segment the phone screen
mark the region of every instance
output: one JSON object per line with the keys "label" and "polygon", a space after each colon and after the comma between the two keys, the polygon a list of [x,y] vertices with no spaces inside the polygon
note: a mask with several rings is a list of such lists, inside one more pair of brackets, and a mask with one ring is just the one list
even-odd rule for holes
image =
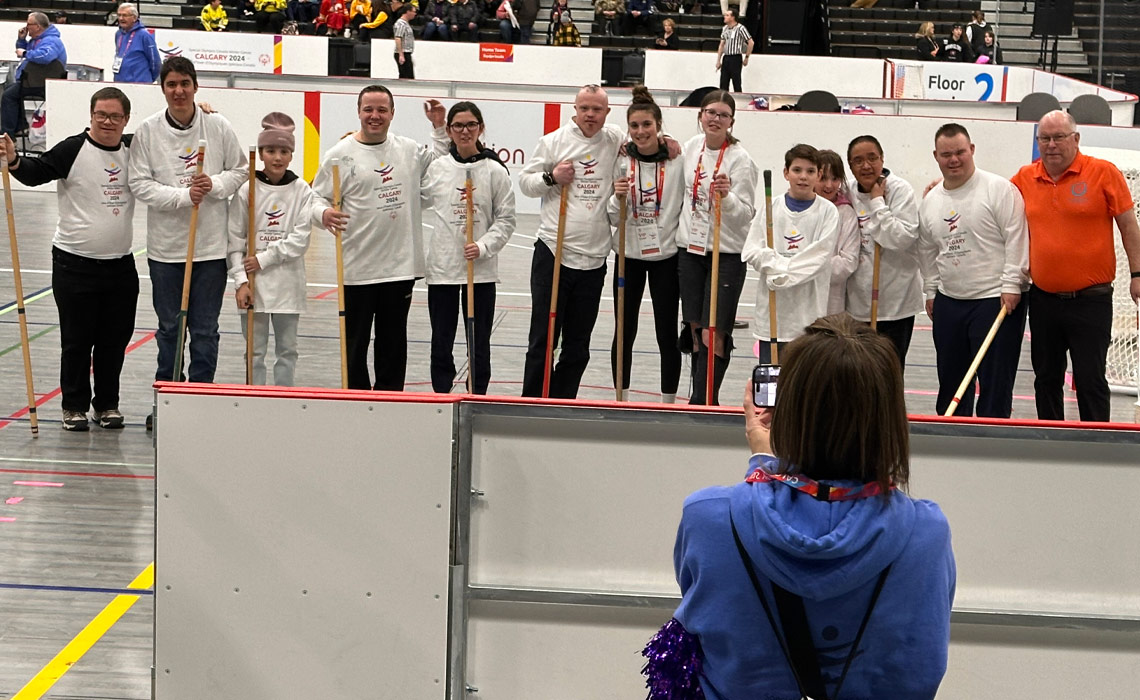
{"label": "phone screen", "polygon": [[753,374],[753,402],[758,407],[773,407],[776,401],[778,379],[780,372],[780,367],[776,365],[762,364],[755,367]]}

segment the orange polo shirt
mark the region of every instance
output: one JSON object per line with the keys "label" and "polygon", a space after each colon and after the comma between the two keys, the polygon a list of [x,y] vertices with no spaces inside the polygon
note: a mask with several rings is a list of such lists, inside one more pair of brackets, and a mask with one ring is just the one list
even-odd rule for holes
{"label": "orange polo shirt", "polygon": [[1022,167],[1011,180],[1020,191],[1024,199],[1029,232],[1030,275],[1035,285],[1048,292],[1069,292],[1114,281],[1116,272],[1113,218],[1134,206],[1124,175],[1111,162],[1079,153],[1069,167],[1054,183],[1040,161]]}

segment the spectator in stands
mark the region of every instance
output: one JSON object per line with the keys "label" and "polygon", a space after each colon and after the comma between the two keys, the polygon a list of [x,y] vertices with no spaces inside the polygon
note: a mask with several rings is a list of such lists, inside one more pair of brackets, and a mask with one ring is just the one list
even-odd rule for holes
{"label": "spectator in stands", "polygon": [[581,42],[580,33],[573,21],[569,13],[563,13],[560,18],[558,27],[555,32],[553,43],[554,46],[570,46],[581,47]]}
{"label": "spectator in stands", "polygon": [[519,24],[517,32],[513,37],[514,43],[526,44],[530,44],[534,23],[537,17],[539,7],[538,0],[512,0],[512,6]]}
{"label": "spectator in stands", "polygon": [[161,62],[153,36],[141,22],[136,5],[129,3],[124,3],[119,6],[117,14],[119,29],[116,33],[115,40],[116,51],[112,67],[115,82],[152,83],[158,78]]}
{"label": "spectator in stands", "polygon": [[426,41],[439,39],[447,40],[451,37],[447,18],[449,3],[445,0],[433,0],[427,3],[426,22],[422,34],[422,39]]}
{"label": "spectator in stands", "polygon": [[226,11],[221,5],[221,0],[210,0],[210,2],[203,6],[200,16],[201,25],[205,31],[225,31],[228,24],[228,17]]}
{"label": "spectator in stands", "polygon": [[28,129],[22,100],[27,97],[44,97],[44,87],[26,87],[25,72],[30,64],[47,66],[57,61],[61,72],[66,70],[67,55],[58,29],[52,25],[47,15],[41,12],[28,13],[26,26],[19,29],[15,54],[21,60],[15,70],[13,82],[6,87],[0,100],[0,132],[12,137]]}
{"label": "spectator in stands", "polygon": [[477,42],[480,17],[480,12],[476,4],[470,0],[457,0],[449,9],[449,24],[453,40],[460,40]]}
{"label": "spectator in stands", "polygon": [[360,30],[360,26],[372,20],[372,4],[371,0],[351,0],[349,7],[349,27],[359,38]]}
{"label": "spectator in stands", "polygon": [[622,35],[631,36],[640,28],[652,36],[657,34],[656,27],[656,10],[653,4],[653,0],[629,0],[622,22]]}
{"label": "spectator in stands", "polygon": [[501,0],[498,5],[495,11],[495,17],[499,24],[500,34],[503,43],[511,43],[517,31],[516,27],[517,19],[514,13],[514,9],[510,0]]}
{"label": "spectator in stands", "polygon": [[554,36],[560,25],[560,20],[562,15],[567,15],[572,17],[572,12],[568,5],[568,0],[555,0],[552,6],[549,18],[548,27],[548,36],[547,43],[552,45]]}
{"label": "spectator in stands", "polygon": [[58,25],[61,24],[68,24],[68,16],[66,12],[60,11],[55,14],[54,19],[54,24]]}
{"label": "spectator in stands", "polygon": [[1003,63],[1001,50],[996,41],[995,35],[992,31],[986,30],[983,35],[983,44],[978,53],[976,62],[981,63],[987,63],[995,65],[999,65]]}
{"label": "spectator in stands", "polygon": [[941,50],[941,46],[935,38],[934,23],[929,20],[920,24],[919,30],[916,34],[916,50],[919,60],[927,60],[934,61],[941,60],[940,54]]}
{"label": "spectator in stands", "polygon": [[285,12],[287,5],[286,0],[255,0],[255,10],[254,19],[258,32],[279,34],[285,22]]}
{"label": "spectator in stands", "polygon": [[625,0],[595,0],[595,12],[602,34],[606,36],[613,36],[619,34],[624,21],[625,9]]}
{"label": "spectator in stands", "polygon": [[952,27],[950,36],[942,41],[941,60],[949,62],[965,62],[970,63],[974,62],[974,55],[969,43],[964,36],[964,27],[959,23],[955,23]]}
{"label": "spectator in stands", "polygon": [[971,22],[965,27],[965,36],[975,56],[981,55],[981,50],[984,45],[984,35],[986,31],[993,32],[993,25],[987,23],[985,19],[985,13],[981,10],[974,10],[971,14]]}
{"label": "spectator in stands", "polygon": [[312,24],[320,13],[320,4],[319,0],[289,0],[287,8],[287,18],[296,22],[300,25]]}
{"label": "spectator in stands", "polygon": [[655,47],[659,49],[674,50],[679,50],[679,40],[675,32],[675,23],[673,19],[667,18],[662,22],[663,30],[663,35],[655,40]]}
{"label": "spectator in stands", "polygon": [[718,48],[716,67],[721,73],[720,80],[720,90],[729,90],[730,81],[735,91],[741,91],[742,67],[746,66],[754,47],[754,41],[746,28],[737,21],[738,17],[735,10],[730,9],[723,14],[725,26],[722,31]]}
{"label": "spectator in stands", "polygon": [[337,36],[342,34],[348,22],[348,14],[347,9],[342,0],[323,0],[320,8],[320,12],[314,23],[319,34],[323,27],[326,36]]}
{"label": "spectator in stands", "polygon": [[414,79],[413,57],[414,43],[414,35],[410,23],[414,19],[417,9],[413,4],[409,3],[403,6],[401,15],[394,25],[394,37],[395,43],[394,56],[398,69],[398,77],[402,79]]}

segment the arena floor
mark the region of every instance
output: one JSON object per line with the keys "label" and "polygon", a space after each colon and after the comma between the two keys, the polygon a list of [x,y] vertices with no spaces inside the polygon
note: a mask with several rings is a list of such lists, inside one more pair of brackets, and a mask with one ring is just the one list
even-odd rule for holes
{"label": "arena floor", "polygon": [[[150,409],[156,348],[145,257],[145,211],[136,212],[135,247],[142,285],[135,334],[126,358],[120,407],[128,420],[125,430],[72,433],[61,430],[58,379],[59,342],[56,309],[51,296],[50,243],[57,216],[55,194],[34,192],[13,193],[40,420],[40,436],[33,440],[29,431],[11,263],[7,251],[0,255],[0,417],[0,500],[0,611],[0,698],[150,698],[153,600],[145,572],[154,554],[154,451],[142,422]],[[492,356],[492,394],[519,395],[530,308],[528,277],[537,216],[521,215],[517,232],[502,254]],[[297,381],[300,386],[333,387],[340,385],[334,247],[330,236],[316,230],[306,261],[310,288],[308,312],[301,319]],[[933,414],[936,379],[929,321],[919,316],[905,374],[908,406],[913,414]],[[582,398],[612,399],[608,356],[614,321],[608,285],[592,344],[593,359],[583,381]],[[429,327],[424,286],[416,288],[409,324],[408,391],[430,391],[428,368]],[[657,402],[657,366],[648,298],[640,311],[647,315],[635,347],[632,399]],[[230,293],[223,310],[218,382],[241,383],[244,377],[239,316]],[[738,345],[721,398],[735,404],[753,365],[751,330],[737,330]],[[1014,402],[1014,418],[1035,419],[1028,343],[1023,348]],[[119,595],[138,596],[137,602],[101,638],[97,615]],[[1137,422],[1135,397],[1113,395],[1112,421]],[[754,277],[746,284],[739,319],[750,323],[757,282]],[[68,670],[76,649],[92,644],[93,648]],[[1075,396],[1066,393],[1067,416],[1076,419]],[[460,340],[456,358],[462,363],[463,348]],[[48,682],[66,671],[52,687]]]}

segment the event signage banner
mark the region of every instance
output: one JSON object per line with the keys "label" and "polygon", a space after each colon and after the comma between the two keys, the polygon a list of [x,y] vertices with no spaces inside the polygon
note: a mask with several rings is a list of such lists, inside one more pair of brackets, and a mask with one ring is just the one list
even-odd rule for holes
{"label": "event signage banner", "polygon": [[280,61],[275,61],[275,47],[281,38],[271,34],[201,32],[157,29],[153,33],[162,60],[174,56],[180,56],[190,59],[199,71],[206,70],[273,74]]}

